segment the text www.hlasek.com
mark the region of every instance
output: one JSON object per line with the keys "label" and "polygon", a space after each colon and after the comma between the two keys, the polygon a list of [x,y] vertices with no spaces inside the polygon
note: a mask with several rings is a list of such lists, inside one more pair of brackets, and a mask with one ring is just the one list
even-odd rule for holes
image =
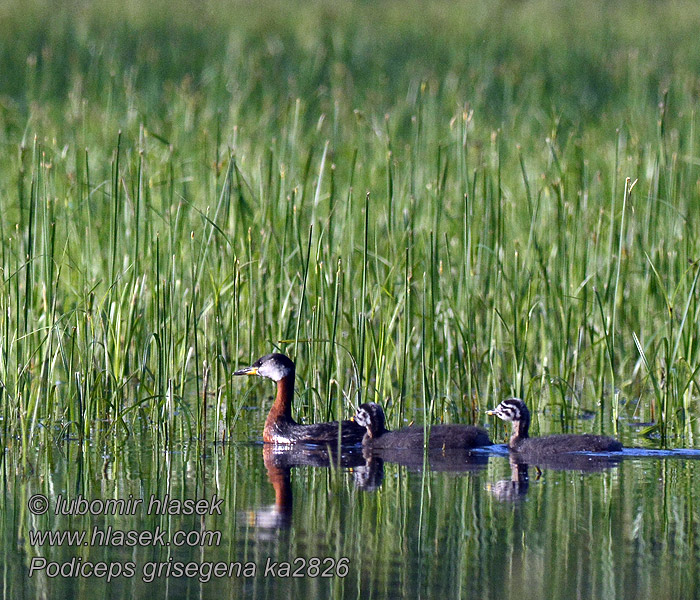
{"label": "text www.hlasek.com", "polygon": [[110,526],[103,530],[96,526],[90,532],[84,531],[29,530],[29,541],[32,546],[72,546],[76,547],[85,546],[95,547],[102,546],[167,546],[171,545],[179,547],[186,546],[219,546],[221,542],[221,532],[214,530],[195,530],[187,531],[181,530],[175,531],[171,537],[167,536],[167,531],[158,526],[155,531],[133,530],[125,531],[114,529]]}

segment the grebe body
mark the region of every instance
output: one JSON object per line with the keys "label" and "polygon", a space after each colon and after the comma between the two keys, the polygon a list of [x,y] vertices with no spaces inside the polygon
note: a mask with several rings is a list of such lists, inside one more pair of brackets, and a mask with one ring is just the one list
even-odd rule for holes
{"label": "grebe body", "polygon": [[[354,421],[365,428],[365,433],[362,440],[363,446],[380,449],[410,449],[421,448],[425,447],[424,428],[420,426],[412,426],[393,431],[387,430],[385,426],[385,416],[382,407],[375,403],[363,403],[358,409],[354,417]],[[434,425],[429,428],[428,449],[468,449],[491,445],[487,432],[479,426],[456,425]]]}
{"label": "grebe body", "polygon": [[236,371],[233,375],[256,375],[274,380],[277,385],[277,395],[264,424],[263,442],[278,444],[290,444],[301,443],[327,445],[337,445],[339,437],[342,445],[360,445],[365,432],[365,428],[350,420],[305,425],[297,423],[291,416],[291,407],[294,394],[295,363],[284,354],[274,353],[263,356],[252,365]]}
{"label": "grebe body", "polygon": [[511,450],[527,456],[549,456],[559,454],[578,452],[616,452],[622,450],[622,444],[616,439],[606,436],[587,434],[557,434],[534,438],[529,437],[530,414],[528,408],[522,400],[517,398],[508,398],[500,403],[495,409],[487,411],[487,413],[513,423],[513,431],[508,444]]}

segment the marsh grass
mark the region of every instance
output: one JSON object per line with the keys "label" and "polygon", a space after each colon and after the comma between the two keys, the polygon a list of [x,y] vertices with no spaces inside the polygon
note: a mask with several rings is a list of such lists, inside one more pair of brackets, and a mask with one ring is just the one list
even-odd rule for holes
{"label": "marsh grass", "polygon": [[596,4],[575,36],[564,31],[577,4],[542,1],[527,5],[434,2],[426,9],[386,1],[381,12],[364,5],[296,4],[293,18],[272,1],[259,11],[233,1],[226,8],[180,2],[164,13],[127,3],[118,12],[101,5],[49,12],[40,4],[6,3],[0,25],[15,41],[0,48],[3,78],[0,90],[0,264],[3,290],[0,295],[2,426],[4,445],[22,448],[69,438],[125,441],[145,423],[165,448],[186,440],[210,441],[222,434],[260,437],[242,410],[270,390],[231,380],[232,370],[272,350],[288,352],[298,364],[296,411],[307,422],[348,416],[359,399],[383,402],[393,427],[407,420],[483,423],[483,410],[507,394],[521,395],[538,411],[559,416],[559,429],[580,429],[579,414],[595,413],[594,430],[626,435],[625,422],[651,422],[661,444],[696,445],[698,384],[698,212],[696,44],[684,44],[697,20],[677,2],[666,7]]}

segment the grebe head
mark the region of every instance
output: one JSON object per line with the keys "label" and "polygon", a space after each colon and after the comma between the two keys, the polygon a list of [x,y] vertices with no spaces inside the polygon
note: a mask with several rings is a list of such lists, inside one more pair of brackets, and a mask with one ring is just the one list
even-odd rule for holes
{"label": "grebe head", "polygon": [[241,375],[256,375],[270,379],[277,382],[295,373],[295,366],[293,361],[284,354],[276,353],[272,353],[259,358],[253,365],[240,369],[232,374],[236,376]]}
{"label": "grebe head", "polygon": [[525,421],[529,422],[529,412],[526,405],[521,399],[512,397],[504,400],[494,409],[486,411],[486,414],[496,416],[505,421],[518,422]]}
{"label": "grebe head", "polygon": [[363,427],[366,427],[369,434],[373,437],[378,433],[385,431],[385,416],[382,407],[378,404],[372,402],[366,403],[360,405],[354,417],[354,421]]}

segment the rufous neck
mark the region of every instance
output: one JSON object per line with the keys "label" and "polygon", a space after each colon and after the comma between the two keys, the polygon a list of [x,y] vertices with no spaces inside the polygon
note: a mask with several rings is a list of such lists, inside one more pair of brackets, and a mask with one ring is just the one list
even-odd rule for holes
{"label": "rufous neck", "polygon": [[291,409],[294,392],[294,373],[281,379],[277,383],[277,392],[275,400],[271,408],[266,421],[266,426],[282,421],[291,422],[292,418]]}

